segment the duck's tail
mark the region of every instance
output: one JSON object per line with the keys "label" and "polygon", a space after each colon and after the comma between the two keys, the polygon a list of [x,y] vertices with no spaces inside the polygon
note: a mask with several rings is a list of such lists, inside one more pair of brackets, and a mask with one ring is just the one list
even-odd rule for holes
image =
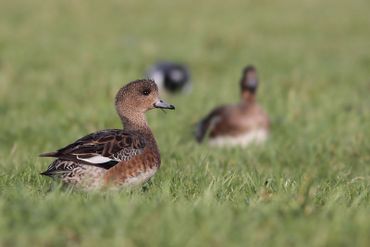
{"label": "duck's tail", "polygon": [[207,132],[208,127],[205,120],[207,119],[204,119],[202,120],[196,124],[195,131],[195,137],[197,142],[200,143],[202,142]]}
{"label": "duck's tail", "polygon": [[58,152],[56,151],[52,152],[50,152],[39,154],[39,157],[58,157]]}
{"label": "duck's tail", "polygon": [[217,117],[220,112],[221,112],[223,108],[221,107],[215,109],[199,122],[196,124],[195,135],[196,140],[200,143],[203,141],[208,132],[212,130],[214,127],[215,121],[217,121],[218,117]]}

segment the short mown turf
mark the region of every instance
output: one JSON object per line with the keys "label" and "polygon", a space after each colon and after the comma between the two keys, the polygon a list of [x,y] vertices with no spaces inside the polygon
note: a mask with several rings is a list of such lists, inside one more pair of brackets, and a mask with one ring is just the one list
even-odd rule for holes
{"label": "short mown turf", "polygon": [[[0,9],[0,246],[370,246],[370,24],[368,0],[256,1],[231,0],[203,1],[41,1],[1,0]],[[188,63],[192,73],[193,90],[190,94],[177,96],[163,95],[166,100],[176,105],[177,109],[166,113],[155,111],[148,113],[148,119],[160,146],[163,165],[153,180],[141,190],[88,194],[64,188],[39,175],[52,160],[38,157],[39,153],[55,150],[86,134],[100,129],[121,127],[113,106],[114,94],[123,84],[141,77],[148,66],[162,58]],[[271,137],[265,146],[226,150],[209,148],[194,141],[192,130],[194,123],[217,104],[239,101],[238,82],[242,67],[254,63],[260,74],[261,82],[258,98],[270,115],[272,124]]]}

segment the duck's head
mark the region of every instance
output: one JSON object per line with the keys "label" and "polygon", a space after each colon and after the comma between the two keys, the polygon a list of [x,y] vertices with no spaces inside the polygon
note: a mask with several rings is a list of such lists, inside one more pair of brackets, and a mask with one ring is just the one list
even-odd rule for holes
{"label": "duck's head", "polygon": [[153,78],[157,85],[159,86],[160,90],[164,90],[170,93],[177,93],[189,91],[191,87],[190,77],[190,73],[186,65],[178,63],[170,62],[159,62],[154,65],[146,74],[149,78]]}
{"label": "duck's head", "polygon": [[142,79],[131,82],[126,85],[119,90],[116,96],[115,104],[117,112],[121,116],[129,117],[130,113],[132,115],[142,114],[149,110],[156,108],[167,109],[175,109],[174,106],[164,101],[159,97],[158,88],[154,81],[146,79]]}
{"label": "duck's head", "polygon": [[254,97],[258,87],[258,81],[257,72],[254,66],[250,65],[246,67],[245,67],[242,72],[242,76],[240,82],[241,91],[243,99],[248,100]]}

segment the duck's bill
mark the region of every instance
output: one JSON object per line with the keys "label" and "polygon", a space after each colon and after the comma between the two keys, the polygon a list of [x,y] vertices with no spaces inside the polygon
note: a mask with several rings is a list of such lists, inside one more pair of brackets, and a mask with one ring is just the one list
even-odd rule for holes
{"label": "duck's bill", "polygon": [[154,102],[154,106],[155,108],[168,109],[174,110],[175,108],[175,106],[166,102],[162,100],[158,100],[155,104]]}

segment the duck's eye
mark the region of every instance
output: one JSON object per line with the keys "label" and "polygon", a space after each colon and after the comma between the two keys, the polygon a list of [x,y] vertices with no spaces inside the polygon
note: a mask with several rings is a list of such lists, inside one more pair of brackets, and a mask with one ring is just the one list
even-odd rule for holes
{"label": "duck's eye", "polygon": [[146,96],[150,94],[151,91],[147,89],[146,89],[141,93]]}

